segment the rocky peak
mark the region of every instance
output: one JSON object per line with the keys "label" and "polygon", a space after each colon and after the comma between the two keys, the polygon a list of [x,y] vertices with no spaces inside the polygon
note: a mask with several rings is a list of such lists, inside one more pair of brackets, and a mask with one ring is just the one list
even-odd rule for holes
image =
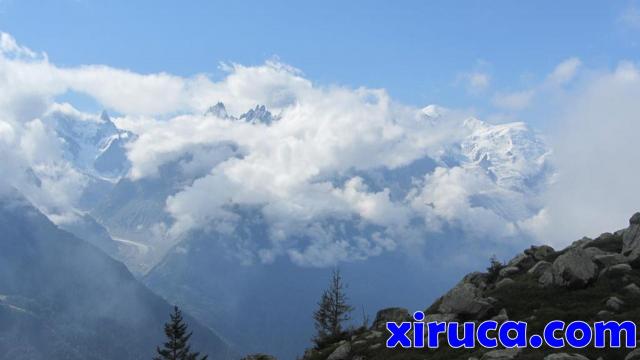
{"label": "rocky peak", "polygon": [[96,131],[94,138],[94,142],[99,142],[104,141],[110,137],[120,138],[125,132],[121,130],[116,127],[107,111],[103,110],[99,116],[100,124]]}
{"label": "rocky peak", "polygon": [[218,103],[208,109],[207,110],[204,115],[207,116],[213,116],[222,119],[243,120],[246,122],[255,124],[258,123],[262,123],[268,125],[278,119],[269,111],[268,111],[265,105],[256,105],[256,108],[251,109],[244,113],[238,118],[228,114],[225,106],[222,102],[218,102]]}
{"label": "rocky peak", "polygon": [[104,109],[101,113],[100,118],[103,122],[108,123],[112,123],[111,119],[107,111],[105,110]]}
{"label": "rocky peak", "polygon": [[254,123],[263,123],[269,125],[275,120],[272,114],[268,111],[264,105],[258,105],[253,109],[251,109],[247,112],[241,115],[239,118],[247,122]]}
{"label": "rocky peak", "polygon": [[223,119],[231,118],[228,114],[225,106],[222,102],[218,102],[218,103],[212,106],[205,112],[205,116],[214,116]]}

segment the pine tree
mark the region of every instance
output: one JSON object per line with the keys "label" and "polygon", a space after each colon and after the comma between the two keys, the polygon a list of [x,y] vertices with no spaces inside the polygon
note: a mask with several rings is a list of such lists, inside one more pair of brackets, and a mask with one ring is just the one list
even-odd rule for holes
{"label": "pine tree", "polygon": [[351,319],[350,313],[354,308],[348,304],[348,299],[345,292],[346,286],[343,282],[342,277],[339,270],[333,270],[332,277],[329,288],[325,290],[318,305],[318,309],[314,313],[315,326],[318,332],[314,340],[319,347],[323,344],[330,342],[337,341],[342,335],[343,331],[342,327],[343,323]]}
{"label": "pine tree", "polygon": [[[164,348],[162,349],[158,347],[157,352],[159,356],[155,357],[154,360],[198,360],[200,354],[196,352],[192,353],[190,349],[189,340],[192,336],[191,332],[187,333],[188,329],[187,325],[183,320],[182,313],[176,305],[173,312],[170,316],[170,321],[165,324],[164,331],[168,341],[164,343]],[[205,360],[209,357],[207,355],[200,357],[200,360]]]}
{"label": "pine tree", "polygon": [[490,259],[490,265],[487,269],[488,278],[488,282],[491,283],[497,280],[500,272],[505,266],[494,254]]}

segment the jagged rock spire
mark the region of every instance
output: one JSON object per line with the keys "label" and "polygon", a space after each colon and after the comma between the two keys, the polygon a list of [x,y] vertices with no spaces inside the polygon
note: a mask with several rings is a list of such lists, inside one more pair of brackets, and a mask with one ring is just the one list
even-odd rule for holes
{"label": "jagged rock spire", "polygon": [[221,102],[219,102],[213,106],[209,107],[209,109],[205,112],[205,116],[210,115],[223,119],[225,119],[229,118],[225,105]]}

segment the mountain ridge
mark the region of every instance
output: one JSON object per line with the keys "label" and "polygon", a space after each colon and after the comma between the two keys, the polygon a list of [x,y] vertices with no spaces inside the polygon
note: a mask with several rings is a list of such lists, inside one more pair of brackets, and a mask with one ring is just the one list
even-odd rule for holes
{"label": "mountain ridge", "polygon": [[[0,359],[46,360],[50,359],[105,360],[150,358],[159,344],[163,341],[162,330],[172,306],[136,280],[123,264],[111,258],[92,245],[58,228],[24,198],[13,192],[0,195],[0,294]],[[189,317],[188,321],[194,332],[194,346],[216,358],[232,359],[235,353],[210,330]]]}

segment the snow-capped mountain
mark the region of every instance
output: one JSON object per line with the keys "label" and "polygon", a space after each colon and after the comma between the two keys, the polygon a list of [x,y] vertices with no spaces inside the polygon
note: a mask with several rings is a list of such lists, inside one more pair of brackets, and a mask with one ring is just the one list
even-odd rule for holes
{"label": "snow-capped mountain", "polygon": [[463,125],[470,130],[470,134],[460,144],[462,152],[468,163],[480,166],[486,170],[494,177],[497,184],[521,191],[526,191],[536,184],[536,177],[545,174],[549,152],[542,140],[533,134],[524,123],[519,122],[496,125],[490,125],[474,118],[466,119]]}
{"label": "snow-capped mountain", "polygon": [[[536,205],[528,199],[544,188],[551,171],[547,160],[549,152],[542,140],[522,123],[489,124],[474,118],[452,119],[447,109],[432,105],[417,111],[426,133],[444,133],[448,137],[435,148],[400,166],[377,166],[366,169],[351,168],[332,174],[322,174],[315,182],[330,181],[337,189],[363,185],[369,193],[387,194],[392,205],[404,212],[411,222],[427,222],[421,231],[438,231],[444,226],[465,226],[465,217],[482,216],[476,209],[500,221],[518,223],[536,214]],[[76,169],[91,178],[86,188],[81,207],[86,210],[116,238],[134,247],[127,254],[129,266],[135,271],[147,272],[182,237],[168,235],[174,220],[166,202],[208,176],[210,170],[205,167],[199,170],[192,165],[198,157],[219,158],[218,164],[245,158],[248,150],[241,144],[233,145],[233,141],[212,139],[186,147],[174,160],[169,160],[158,169],[159,175],[134,179],[124,176],[132,164],[127,157],[128,148],[135,147],[139,136],[117,128],[104,111],[100,116],[84,114],[66,105],[59,105],[49,112],[44,119],[55,131],[63,145],[65,156]],[[263,106],[258,106],[237,117],[229,115],[223,103],[217,103],[208,110],[200,120],[196,117],[193,122],[216,123],[242,121],[251,126],[270,125],[276,118]],[[453,189],[457,199],[443,199],[436,195],[452,184],[462,188],[462,192]],[[452,212],[448,209],[457,202],[470,203],[472,213]],[[358,227],[367,233],[381,223],[360,218]],[[330,218],[310,219],[311,223],[331,223]]]}
{"label": "snow-capped mountain", "polygon": [[[472,228],[480,216],[507,223],[506,228],[498,231],[511,236],[520,222],[534,216],[539,209],[531,196],[544,189],[551,172],[548,160],[549,151],[543,141],[523,123],[489,124],[474,118],[451,117],[448,109],[431,105],[417,111],[418,125],[426,128],[425,133],[442,133],[448,136],[436,147],[400,166],[376,166],[365,169],[352,168],[319,176],[314,182],[329,181],[340,192],[329,195],[344,198],[351,191],[387,194],[390,202],[407,220],[368,219],[361,216],[350,219],[338,214],[306,221],[327,231],[338,223],[361,230],[355,232],[330,230],[334,237],[350,243],[354,237],[368,238],[409,236],[401,227],[412,222],[411,236],[426,237],[447,227]],[[111,255],[126,262],[134,272],[146,273],[158,263],[172,247],[178,245],[185,236],[170,233],[175,220],[167,207],[168,202],[208,176],[210,168],[191,165],[202,157],[219,158],[218,163],[241,159],[252,152],[240,143],[234,145],[234,140],[208,140],[186,147],[178,156],[162,165],[157,176],[134,179],[126,176],[132,165],[127,153],[142,135],[118,128],[105,112],[99,115],[83,113],[66,104],[53,105],[43,118],[44,122],[57,136],[69,164],[88,179],[77,207],[81,213],[74,223],[59,224],[67,230],[84,237],[98,227],[102,227],[98,233],[107,234],[116,242],[118,251],[108,251]],[[238,116],[230,115],[221,101],[213,106],[200,118],[193,118],[194,123],[222,124],[226,121],[251,126],[282,126],[265,106],[259,105]],[[269,247],[273,229],[268,225],[261,245],[238,240],[231,250],[249,256],[242,261],[255,262],[264,246]],[[367,257],[397,246],[390,243],[369,242],[364,249],[351,248],[353,258]],[[101,235],[96,243],[106,249],[114,249]],[[238,204],[236,210],[227,210],[242,218],[245,206]],[[301,233],[285,235],[292,238],[312,236],[304,228]],[[465,202],[472,210],[452,212],[451,207],[461,207]],[[310,249],[300,248],[295,250],[303,254]],[[443,199],[441,192],[454,194]]]}
{"label": "snow-capped mountain", "polygon": [[[105,110],[100,114],[90,114],[79,111],[69,104],[53,104],[40,120],[54,138],[53,142],[62,154],[62,158],[66,163],[58,162],[57,166],[72,168],[80,186],[77,190],[76,202],[71,204],[72,208],[67,208],[64,218],[56,221],[61,228],[95,245],[114,258],[120,260],[129,258],[131,253],[137,251],[137,247],[127,243],[114,240],[108,230],[88,213],[104,197],[111,192],[114,186],[127,172],[131,165],[126,154],[126,147],[129,142],[134,141],[136,137],[133,133],[117,128]],[[30,178],[33,186],[40,187],[41,181],[35,171]],[[40,176],[51,176],[46,171]]]}
{"label": "snow-capped mountain", "polygon": [[127,142],[132,141],[134,137],[132,133],[117,128],[105,110],[98,116],[85,114],[76,110],[68,104],[56,104],[48,111],[43,120],[55,133],[62,143],[65,158],[72,163],[75,168],[90,176],[116,181],[128,171],[129,164],[127,159],[125,146]]}
{"label": "snow-capped mountain", "polygon": [[[463,135],[455,142],[443,150],[443,154],[439,159],[445,167],[463,166],[468,167],[480,167],[487,171],[495,183],[503,187],[521,191],[531,190],[537,185],[544,186],[544,178],[537,178],[549,175],[551,170],[549,163],[550,150],[539,135],[529,129],[524,122],[516,122],[497,124],[490,124],[471,116],[459,123]],[[421,110],[423,116],[436,126],[449,111],[437,105],[429,105]]]}

